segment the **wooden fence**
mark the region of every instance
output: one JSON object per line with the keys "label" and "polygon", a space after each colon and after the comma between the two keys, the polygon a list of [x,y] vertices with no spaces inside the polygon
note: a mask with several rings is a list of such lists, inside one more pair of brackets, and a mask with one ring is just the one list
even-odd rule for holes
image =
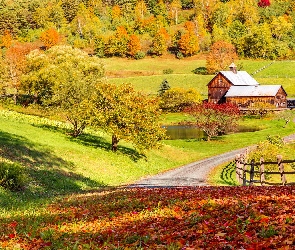
{"label": "wooden fence", "polygon": [[[254,183],[259,183],[262,185],[290,185],[295,184],[295,182],[287,183],[287,180],[286,175],[290,175],[295,174],[295,171],[290,172],[286,172],[284,169],[284,164],[287,163],[294,163],[295,161],[295,160],[283,160],[281,155],[277,155],[277,162],[265,162],[263,158],[261,158],[259,163],[255,163],[253,159],[250,163],[245,163],[245,156],[243,155],[237,155],[235,160],[236,164],[236,176],[238,181],[240,185],[242,185],[246,186],[247,184],[252,185],[254,185]],[[265,174],[270,175],[280,175],[281,181],[280,183],[274,183],[266,181]],[[275,172],[276,171],[265,171],[265,165],[277,165],[279,171]],[[259,179],[254,180],[255,174],[258,174],[259,178]],[[248,181],[247,177],[247,172],[249,177]],[[257,170],[255,170],[255,166]]]}

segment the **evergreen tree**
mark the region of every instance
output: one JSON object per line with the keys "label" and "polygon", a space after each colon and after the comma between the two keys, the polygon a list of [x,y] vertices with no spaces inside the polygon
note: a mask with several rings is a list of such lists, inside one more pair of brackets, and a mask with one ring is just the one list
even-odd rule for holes
{"label": "evergreen tree", "polygon": [[162,82],[158,91],[158,95],[161,96],[168,90],[171,88],[168,81],[166,80],[168,79],[164,79]]}

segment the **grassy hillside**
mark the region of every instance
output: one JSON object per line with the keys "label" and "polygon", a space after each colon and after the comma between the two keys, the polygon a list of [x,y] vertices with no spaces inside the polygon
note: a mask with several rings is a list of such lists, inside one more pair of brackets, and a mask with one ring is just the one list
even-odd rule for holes
{"label": "grassy hillside", "polygon": [[[32,179],[27,189],[23,195],[37,199],[54,197],[60,194],[80,192],[106,186],[115,186],[130,183],[144,176],[151,175],[198,160],[234,149],[251,145],[265,139],[269,135],[277,134],[282,136],[293,133],[295,127],[293,123],[283,128],[284,121],[275,119],[247,119],[242,121],[243,125],[259,128],[259,131],[226,135],[215,139],[209,142],[201,140],[165,140],[161,149],[150,151],[144,156],[135,151],[131,145],[125,142],[120,143],[118,153],[111,152],[110,137],[102,132],[88,129],[85,134],[75,139],[67,135],[68,125],[43,118],[21,114],[14,112],[2,110],[0,114],[0,144],[2,160],[20,163],[27,169]],[[0,209],[13,206],[14,202],[19,203],[14,194],[1,192]],[[180,115],[172,118],[166,115],[161,122],[168,123],[175,119],[181,119]]]}
{"label": "grassy hillside", "polygon": [[[171,87],[179,87],[188,88],[193,87],[199,90],[204,99],[207,97],[207,84],[213,77],[213,75],[206,76],[193,74],[191,71],[198,67],[205,66],[206,61],[202,59],[194,58],[180,60],[173,58],[147,58],[140,60],[131,60],[120,58],[108,58],[102,60],[105,65],[109,81],[115,83],[132,83],[139,90],[146,91],[147,93],[156,94],[160,84],[165,79],[167,79]],[[288,97],[295,97],[295,71],[293,70],[295,66],[295,61],[266,61],[260,60],[256,61],[250,60],[242,60],[235,63],[242,65],[242,70],[246,70],[249,74],[256,73],[252,76],[261,84],[278,84],[282,85],[288,94]],[[163,74],[163,70],[173,69],[173,74]]]}
{"label": "grassy hillside", "polygon": [[[165,140],[161,149],[148,152],[145,157],[137,153],[130,144],[122,142],[117,153],[110,152],[110,137],[102,132],[89,129],[81,137],[74,139],[67,135],[68,125],[60,122],[9,111],[0,110],[0,146],[1,160],[18,163],[25,167],[30,176],[30,183],[23,192],[11,192],[0,188],[0,247],[10,249],[20,248],[29,249],[39,249],[47,247],[54,249],[64,249],[68,246],[86,249],[100,249],[105,246],[115,249],[115,244],[119,242],[113,235],[115,228],[121,241],[120,246],[128,246],[136,248],[142,242],[153,248],[160,242],[152,235],[160,235],[157,228],[149,232],[149,236],[139,235],[138,227],[133,226],[142,221],[142,228],[146,229],[145,223],[151,224],[151,218],[168,218],[177,223],[181,222],[171,217],[171,210],[179,211],[184,203],[177,204],[188,190],[170,189],[163,190],[151,189],[147,195],[144,190],[124,190],[111,187],[130,183],[144,176],[150,175],[191,162],[234,149],[253,144],[265,139],[267,135],[279,135],[283,136],[294,132],[295,126],[293,122],[283,129],[284,121],[271,117],[264,119],[243,119],[242,124],[261,129],[255,132],[232,134],[216,138],[209,142],[201,140]],[[212,194],[200,189],[201,193],[211,200],[213,194],[218,194],[218,202],[222,196],[217,189],[213,188]],[[181,119],[181,115],[166,115],[161,122],[166,123]],[[184,216],[182,229],[190,231],[192,227],[188,226],[185,214],[194,221],[185,208]],[[129,235],[125,229],[119,230],[123,221],[128,221],[129,213],[132,218],[126,225],[131,230]],[[294,157],[294,146],[288,153],[289,158]],[[220,184],[231,184],[230,176]],[[172,210],[166,208],[165,201],[173,206]],[[168,240],[162,240],[163,244],[173,244]],[[170,191],[179,195],[168,196]],[[197,189],[193,189],[194,197],[200,197],[195,193]],[[208,209],[208,215],[212,215],[212,209]],[[204,204],[204,198],[201,198],[200,204]],[[163,226],[162,232],[166,232],[166,226]],[[219,181],[224,175],[216,172],[220,176]],[[170,245],[175,249],[180,249],[174,245]],[[176,238],[172,242],[179,242]],[[228,189],[229,194],[234,193]],[[192,207],[188,202],[187,207]],[[152,196],[156,201],[152,202]],[[108,223],[114,220],[114,224]]]}

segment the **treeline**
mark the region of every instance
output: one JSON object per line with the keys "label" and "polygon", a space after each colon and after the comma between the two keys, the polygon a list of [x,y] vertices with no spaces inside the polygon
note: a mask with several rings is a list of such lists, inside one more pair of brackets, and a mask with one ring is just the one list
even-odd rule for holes
{"label": "treeline", "polygon": [[146,54],[158,56],[167,53],[172,53],[178,58],[191,56],[201,52],[208,52],[212,44],[218,41],[223,41],[234,45],[239,57],[254,58],[279,59],[294,58],[295,14],[295,2],[291,0],[200,0],[55,0],[22,0],[16,1],[0,0],[0,44],[4,51],[17,42],[22,43],[36,43],[45,49],[57,44],[67,44],[85,51],[89,54],[104,57],[118,56],[123,57],[143,58]]}

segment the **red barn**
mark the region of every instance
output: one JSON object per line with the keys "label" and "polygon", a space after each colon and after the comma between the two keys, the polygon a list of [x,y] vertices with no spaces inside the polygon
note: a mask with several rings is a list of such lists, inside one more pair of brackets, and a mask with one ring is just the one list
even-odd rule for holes
{"label": "red barn", "polygon": [[250,107],[253,103],[258,102],[262,102],[269,103],[273,105],[277,108],[287,108],[287,94],[281,85],[261,85],[250,75],[245,71],[237,71],[235,64],[230,64],[230,71],[220,71],[208,84],[208,102],[217,103],[232,103],[242,108],[246,108]]}

